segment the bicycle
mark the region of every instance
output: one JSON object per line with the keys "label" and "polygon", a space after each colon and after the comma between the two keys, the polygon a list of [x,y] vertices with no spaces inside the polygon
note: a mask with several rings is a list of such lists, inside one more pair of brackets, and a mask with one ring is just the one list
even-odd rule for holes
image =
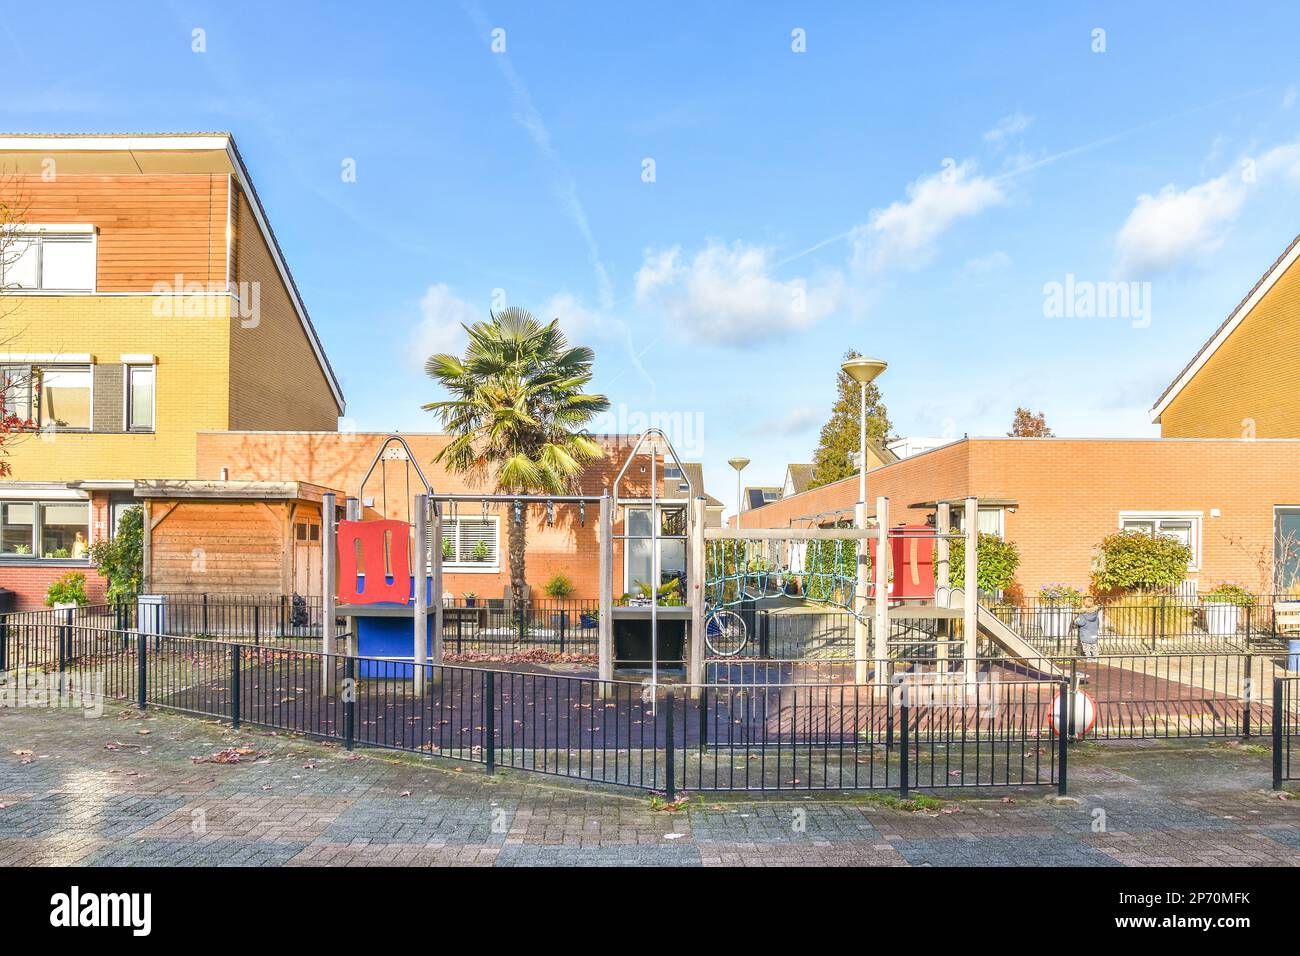
{"label": "bicycle", "polygon": [[734,611],[718,608],[710,608],[706,615],[704,628],[706,645],[713,654],[720,657],[732,657],[741,653],[747,644],[748,636],[746,624],[742,616]]}

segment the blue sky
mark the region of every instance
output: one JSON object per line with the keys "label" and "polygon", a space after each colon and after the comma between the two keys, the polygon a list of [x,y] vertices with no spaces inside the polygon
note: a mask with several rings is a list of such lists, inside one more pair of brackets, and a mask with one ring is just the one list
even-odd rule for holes
{"label": "blue sky", "polygon": [[[1147,412],[1163,388],[1298,231],[1300,204],[1300,72],[1293,53],[1300,12],[1293,4],[954,4],[925,7],[738,3],[631,6],[608,4],[249,4],[85,5],[0,4],[0,57],[9,67],[0,128],[35,132],[228,130],[234,133],[349,400],[348,423],[362,429],[432,430],[419,405],[437,394],[421,370],[427,352],[459,347],[458,322],[483,318],[494,301],[532,308],[597,350],[596,386],[615,402],[617,425],[652,415],[693,423],[681,444],[705,463],[708,488],[730,503],[735,491],[727,457],[750,456],[746,481],[779,483],[787,462],[810,460],[842,351],[852,347],[890,361],[880,384],[899,435],[1004,434],[1017,403],[1043,410],[1061,436],[1155,435]],[[1045,286],[1131,282],[1143,307],[1103,318],[1051,314]],[[206,52],[192,52],[194,29],[204,30]]]}

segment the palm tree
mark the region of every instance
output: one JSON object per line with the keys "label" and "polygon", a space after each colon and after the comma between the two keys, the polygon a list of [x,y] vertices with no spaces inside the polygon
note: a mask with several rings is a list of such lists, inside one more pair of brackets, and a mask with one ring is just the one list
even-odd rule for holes
{"label": "palm tree", "polygon": [[[585,432],[585,425],[610,406],[606,396],[582,392],[591,380],[594,353],[590,348],[570,346],[555,319],[544,325],[523,309],[510,307],[466,329],[470,342],[463,358],[439,353],[428,358],[425,372],[445,388],[452,398],[423,405],[424,410],[434,412],[452,439],[434,459],[460,474],[491,478],[500,493],[561,495],[574,489],[583,465],[604,455],[604,447]],[[526,525],[510,516],[507,521],[511,585],[514,607],[522,609],[524,600]]]}

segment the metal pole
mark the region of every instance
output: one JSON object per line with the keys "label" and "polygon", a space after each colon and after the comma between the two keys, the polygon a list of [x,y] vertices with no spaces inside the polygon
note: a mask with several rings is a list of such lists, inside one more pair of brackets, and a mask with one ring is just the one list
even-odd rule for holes
{"label": "metal pole", "polygon": [[442,556],[442,543],[443,529],[441,512],[437,504],[431,501],[431,517],[432,531],[428,554],[432,569],[432,598],[434,602],[432,646],[432,662],[435,668],[433,678],[435,683],[440,682],[444,651],[443,634],[445,615],[442,595],[444,586]]}
{"label": "metal pole", "polygon": [[861,382],[860,387],[860,430],[859,453],[859,500],[865,503],[867,499],[867,459],[866,455],[867,441],[867,382]]}
{"label": "metal pole", "polygon": [[1070,733],[1073,717],[1072,701],[1074,693],[1073,686],[1067,681],[1063,681],[1060,688],[1060,717],[1061,723],[1058,729],[1058,794],[1064,797],[1067,793],[1068,737]]}
{"label": "metal pole", "polygon": [[977,629],[979,602],[977,569],[978,513],[978,502],[975,496],[967,496],[965,500],[964,527],[965,534],[964,554],[963,651],[967,684],[974,682],[977,676]]}
{"label": "metal pole", "polygon": [[418,493],[414,498],[414,509],[415,521],[414,528],[413,595],[414,599],[413,616],[414,691],[417,696],[422,696],[424,692],[427,660],[428,625],[427,620],[428,556],[428,495]]}
{"label": "metal pole", "polygon": [[233,730],[239,730],[241,722],[241,650],[240,645],[234,644],[230,646],[231,656],[231,724]]}
{"label": "metal pole", "polygon": [[1283,746],[1289,717],[1284,708],[1284,679],[1276,676],[1273,683],[1272,744],[1273,790],[1281,790],[1283,778]]}
{"label": "metal pole", "polygon": [[322,495],[321,511],[322,515],[322,650],[323,654],[321,671],[323,692],[327,694],[332,690],[332,667],[329,656],[333,650],[336,613],[336,577],[337,573],[336,516],[336,495],[330,491]]}
{"label": "metal pole", "polygon": [[704,497],[698,496],[691,500],[689,516],[689,551],[687,560],[688,582],[688,599],[690,603],[691,618],[688,651],[689,667],[688,680],[692,687],[690,693],[693,698],[699,694],[699,688],[704,682],[704,643],[705,633],[704,612],[705,596],[704,592],[705,554],[704,528],[706,511]]}
{"label": "metal pole", "polygon": [[652,567],[651,572],[651,607],[650,626],[651,662],[652,668],[651,683],[653,689],[658,687],[658,631],[657,627],[658,591],[660,572],[659,537],[659,524],[656,471],[657,453],[652,443],[650,450],[650,479]]}
{"label": "metal pole", "polygon": [[613,553],[613,529],[612,506],[610,496],[606,494],[600,498],[598,524],[599,573],[598,631],[598,675],[601,682],[602,696],[608,692],[608,681],[613,680],[613,657],[612,620],[613,592],[612,577]]}
{"label": "metal pole", "polygon": [[[857,573],[853,606],[856,611],[854,618],[854,637],[855,683],[862,686],[869,682],[869,667],[870,649],[868,643],[869,626],[867,618],[870,606],[870,571],[868,556],[870,551],[868,539],[864,538],[857,542]],[[867,523],[865,501],[858,501],[855,507],[855,521],[859,529],[865,530]]]}
{"label": "metal pole", "polygon": [[875,680],[887,689],[890,682],[888,655],[888,642],[890,630],[888,612],[888,576],[891,557],[889,547],[888,531],[889,519],[889,499],[885,496],[877,496],[876,513],[878,529],[875,574],[875,616],[874,620],[876,669]]}
{"label": "metal pole", "polygon": [[[945,591],[944,606],[951,606],[949,589],[951,588],[950,570],[951,544],[948,538],[943,537],[951,532],[951,505],[947,502],[938,502],[936,509],[936,531],[940,536],[936,542],[935,566],[936,570],[936,595],[941,588]],[[949,650],[948,640],[951,636],[951,620],[941,622],[943,637],[936,646],[936,659],[943,661],[947,661]]]}

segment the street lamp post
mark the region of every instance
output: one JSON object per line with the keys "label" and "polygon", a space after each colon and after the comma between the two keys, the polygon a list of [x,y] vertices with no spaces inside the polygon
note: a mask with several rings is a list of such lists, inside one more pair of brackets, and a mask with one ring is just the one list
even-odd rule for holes
{"label": "street lamp post", "polygon": [[743,457],[734,457],[728,460],[728,464],[736,470],[737,474],[737,495],[736,499],[737,505],[736,527],[740,528],[740,516],[742,509],[742,486],[741,473],[746,466],[750,463],[750,459]]}
{"label": "street lamp post", "polygon": [[859,501],[866,505],[867,437],[867,386],[887,368],[887,363],[879,359],[860,356],[843,361],[841,368],[846,374],[860,385],[860,429],[859,452]]}
{"label": "street lamp post", "polygon": [[[865,531],[867,527],[867,387],[887,366],[883,360],[865,357],[847,359],[842,365],[843,372],[860,385],[859,494],[855,517],[858,528]],[[874,621],[876,670],[875,681],[877,685],[887,685],[887,653],[888,615],[884,592],[887,539],[885,503],[883,498],[877,511],[878,528],[876,572],[877,580]],[[867,560],[867,541],[859,542],[858,569],[853,605],[860,609],[855,616],[854,636],[855,682],[864,685],[868,680],[868,651],[869,631],[866,616],[869,600]]]}

